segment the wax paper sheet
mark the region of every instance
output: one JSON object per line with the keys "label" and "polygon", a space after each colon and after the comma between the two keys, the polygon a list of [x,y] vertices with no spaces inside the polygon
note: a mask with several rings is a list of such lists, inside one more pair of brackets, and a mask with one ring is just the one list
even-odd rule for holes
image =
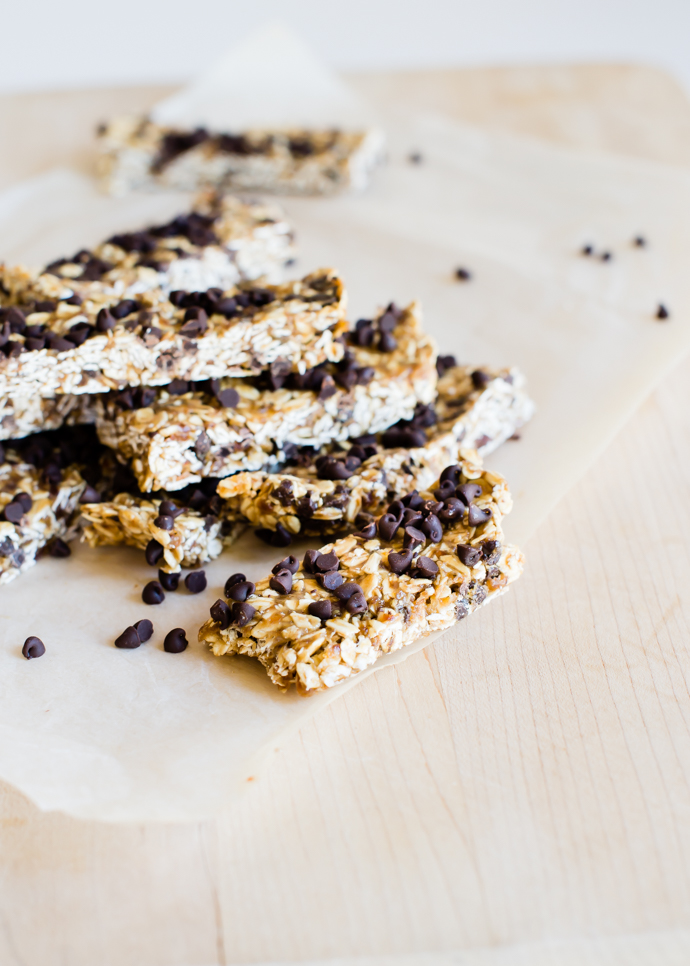
{"label": "wax paper sheet", "polygon": [[[519,364],[525,371],[539,411],[518,442],[508,443],[490,458],[493,466],[507,473],[517,504],[506,525],[509,538],[523,542],[662,374],[687,351],[689,343],[690,175],[678,170],[618,159],[589,158],[534,143],[486,135],[436,119],[389,123],[390,160],[364,196],[290,201],[286,206],[296,224],[301,251],[297,272],[332,263],[343,273],[350,291],[353,319],[392,299],[422,298],[427,325],[443,350],[471,363]],[[214,659],[194,638],[229,573],[240,570],[252,579],[264,575],[279,555],[249,535],[207,568],[209,590],[195,597],[182,590],[157,607],[144,606],[139,593],[151,574],[139,552],[122,547],[93,551],[82,546],[67,560],[45,560],[0,593],[0,777],[16,785],[41,807],[104,820],[195,820],[211,815],[239,793],[266,754],[305,719],[372,672],[366,672],[328,693],[305,698],[279,692],[250,659]],[[155,195],[116,201],[100,197],[91,184],[73,174],[57,171],[0,198],[0,255],[36,264],[92,243],[113,231],[171,214],[189,203],[183,196]],[[136,651],[118,651],[111,643],[125,626],[145,616],[154,620],[155,637]],[[161,649],[164,634],[176,625],[186,628],[191,644],[183,654],[169,655]],[[20,646],[29,633],[43,638],[48,652],[39,660],[26,662]],[[584,241],[614,253],[607,262],[577,254]],[[658,301],[668,304],[671,318],[662,324],[653,318]],[[377,666],[402,659],[433,640],[431,636]],[[461,264],[472,272],[471,282],[457,282],[452,271]],[[423,153],[423,164],[409,164],[409,150]],[[643,249],[631,244],[639,232],[649,240]],[[461,647],[463,623],[449,632]]]}

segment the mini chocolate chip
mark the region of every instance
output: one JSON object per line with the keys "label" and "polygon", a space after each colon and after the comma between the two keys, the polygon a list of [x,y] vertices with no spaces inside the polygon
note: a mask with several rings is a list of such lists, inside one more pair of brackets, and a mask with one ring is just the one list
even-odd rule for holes
{"label": "mini chocolate chip", "polygon": [[228,388],[220,391],[215,395],[222,408],[236,408],[240,400],[240,396],[236,389]]}
{"label": "mini chocolate chip", "polygon": [[399,525],[399,519],[391,514],[386,513],[378,520],[378,533],[382,540],[391,541],[394,537]]}
{"label": "mini chocolate chip", "polygon": [[225,584],[224,591],[225,596],[228,597],[229,595],[228,593],[230,588],[237,584],[244,582],[246,579],[245,575],[241,573],[235,573],[228,578]]}
{"label": "mini chocolate chip", "polygon": [[185,578],[185,585],[188,591],[193,594],[197,594],[205,590],[207,586],[207,579],[204,571],[202,570],[190,572]]}
{"label": "mini chocolate chip", "polygon": [[436,562],[425,556],[421,556],[417,558],[414,568],[409,575],[415,578],[431,579],[440,571]]}
{"label": "mini chocolate chip", "polygon": [[398,344],[394,336],[391,333],[383,331],[380,335],[378,342],[378,349],[383,352],[390,353],[396,349]]}
{"label": "mini chocolate chip", "polygon": [[471,272],[467,269],[463,267],[459,267],[455,269],[455,276],[457,280],[462,281],[467,281],[471,280],[472,276]]}
{"label": "mini chocolate chip", "polygon": [[440,476],[440,483],[450,480],[455,485],[457,485],[462,473],[462,466],[459,464],[454,464],[446,467],[442,472]]}
{"label": "mini chocolate chip", "polygon": [[133,626],[138,635],[140,642],[144,643],[150,639],[153,633],[153,623],[148,619],[142,619],[136,622],[135,622]]}
{"label": "mini chocolate chip", "polygon": [[610,261],[613,257],[613,254],[609,251],[603,251],[599,257],[601,261],[606,262]]}
{"label": "mini chocolate chip", "polygon": [[655,316],[656,319],[660,320],[664,320],[668,319],[670,314],[668,310],[663,303],[659,303]]}
{"label": "mini chocolate chip", "polygon": [[163,388],[171,395],[181,395],[190,391],[190,381],[177,378],[171,381],[168,385]]}
{"label": "mini chocolate chip", "polygon": [[463,544],[457,546],[456,553],[462,563],[469,567],[475,566],[479,561],[481,559],[482,553],[479,548],[468,545],[461,545]]}
{"label": "mini chocolate chip", "polygon": [[643,236],[636,236],[633,240],[633,245],[637,247],[645,247],[647,244],[646,238]]}
{"label": "mini chocolate chip", "polygon": [[120,320],[139,309],[139,304],[133,300],[129,299],[125,299],[118,303],[110,309],[112,315],[118,320]]}
{"label": "mini chocolate chip", "polygon": [[33,501],[30,495],[25,492],[21,491],[16,493],[13,500],[21,504],[25,512],[28,512],[32,507]]}
{"label": "mini chocolate chip", "polygon": [[437,373],[439,377],[443,376],[448,370],[457,366],[457,361],[454,355],[444,355],[442,356],[438,356],[436,362]]}
{"label": "mini chocolate chip", "polygon": [[352,616],[363,612],[367,610],[367,602],[363,593],[360,591],[351,596],[345,603],[345,608]]}
{"label": "mini chocolate chip", "polygon": [[107,308],[102,308],[98,313],[96,319],[96,329],[100,332],[105,332],[113,329],[116,325],[116,319]]}
{"label": "mini chocolate chip", "polygon": [[476,390],[484,390],[491,380],[491,377],[485,372],[481,370],[476,370],[471,373],[471,378],[473,386]]}
{"label": "mini chocolate chip", "polygon": [[391,333],[396,327],[398,320],[395,313],[386,310],[378,319],[378,327],[381,332]]}
{"label": "mini chocolate chip", "polygon": [[186,315],[190,312],[198,312],[197,316],[184,323],[180,329],[180,333],[192,337],[201,336],[208,328],[208,324],[206,312],[202,309],[188,309]]}
{"label": "mini chocolate chip", "polygon": [[228,586],[229,580],[226,584],[224,592],[226,597],[234,601],[242,602],[255,593],[255,585],[252,581],[242,580]]}
{"label": "mini chocolate chip", "polygon": [[317,478],[324,480],[330,480],[334,481],[347,479],[352,475],[351,471],[347,468],[345,461],[335,459],[331,457],[327,457],[320,465],[317,471]]}
{"label": "mini chocolate chip", "polygon": [[159,581],[154,580],[147,583],[143,589],[142,594],[142,600],[149,605],[156,605],[161,603],[165,598],[165,594]]}
{"label": "mini chocolate chip", "polygon": [[22,655],[27,659],[33,659],[42,656],[45,652],[45,647],[42,641],[37,636],[30,636],[25,641],[22,648]]}
{"label": "mini chocolate chip", "polygon": [[4,517],[7,522],[16,524],[20,522],[25,512],[23,507],[20,502],[11,501],[5,508],[4,513]]}
{"label": "mini chocolate chip", "polygon": [[262,528],[255,530],[256,536],[267,544],[277,547],[284,547],[289,546],[292,542],[292,536],[281,524],[277,524],[275,531],[266,528]]}
{"label": "mini chocolate chip", "polygon": [[418,165],[422,164],[424,159],[422,154],[418,152],[413,152],[408,155],[408,162],[414,165]]}
{"label": "mini chocolate chip", "polygon": [[406,508],[402,501],[398,500],[393,500],[387,508],[386,512],[391,515],[395,516],[398,520],[402,520],[403,514]]}
{"label": "mini chocolate chip", "polygon": [[114,640],[114,646],[123,649],[134,649],[139,647],[142,642],[136,628],[133,626],[129,626]]}
{"label": "mini chocolate chip", "polygon": [[25,348],[29,351],[37,351],[45,348],[45,338],[30,337],[25,340]]}
{"label": "mini chocolate chip", "polygon": [[454,496],[455,490],[455,485],[449,478],[441,483],[441,485],[433,491],[433,494],[436,499],[441,502],[445,502],[449,498]]}
{"label": "mini chocolate chip", "polygon": [[221,599],[217,599],[210,609],[210,616],[219,626],[221,630],[227,629],[231,622],[231,611],[229,606]]}
{"label": "mini chocolate chip", "polygon": [[147,545],[145,551],[145,558],[147,563],[151,566],[155,566],[161,558],[163,556],[164,550],[163,546],[157,541],[155,539],[151,539]]}
{"label": "mini chocolate chip", "polygon": [[315,563],[315,568],[317,572],[327,572],[339,569],[339,559],[335,553],[332,552],[327,554],[320,554]]}
{"label": "mini chocolate chip", "polygon": [[443,508],[443,503],[432,500],[426,500],[422,507],[422,514],[425,519],[430,515],[437,515]]}
{"label": "mini chocolate chip", "polygon": [[350,582],[343,583],[336,588],[334,592],[337,598],[342,601],[347,601],[352,596],[357,593],[363,593],[361,586],[355,582],[350,581]]}
{"label": "mini chocolate chip", "polygon": [[414,526],[406,526],[404,532],[403,545],[405,550],[413,549],[425,542],[425,534]]}
{"label": "mini chocolate chip", "polygon": [[331,375],[326,375],[321,384],[317,397],[319,401],[323,401],[333,396],[336,392],[336,387],[334,379]]}
{"label": "mini chocolate chip", "polygon": [[484,509],[472,504],[469,509],[468,522],[470,526],[475,527],[485,523],[492,518],[492,513],[490,509]]}
{"label": "mini chocolate chip", "polygon": [[86,322],[80,322],[70,328],[68,334],[69,340],[76,346],[82,345],[89,337],[93,331],[93,327]]}
{"label": "mini chocolate chip", "polygon": [[161,501],[159,508],[159,513],[162,515],[169,516],[174,518],[183,513],[185,508],[179,507],[172,501],[167,499]]}
{"label": "mini chocolate chip", "polygon": [[307,550],[303,560],[303,568],[305,573],[312,574],[316,573],[316,562],[321,553],[317,550]]}
{"label": "mini chocolate chip", "polygon": [[331,619],[332,615],[332,602],[329,600],[318,600],[309,604],[307,609],[309,614],[318,618],[323,621]]}
{"label": "mini chocolate chip", "polygon": [[167,573],[159,569],[158,576],[159,581],[165,591],[176,591],[179,584],[180,574],[179,572],[173,573]]}
{"label": "mini chocolate chip", "polygon": [[160,515],[154,519],[154,525],[158,528],[163,530],[168,531],[172,530],[174,526],[174,520],[171,516],[165,515]]}
{"label": "mini chocolate chip", "polygon": [[65,558],[71,556],[71,549],[65,541],[58,537],[52,541],[49,547],[49,555],[56,558]]}
{"label": "mini chocolate chip", "polygon": [[482,556],[486,561],[493,556],[500,548],[500,542],[496,540],[489,540],[483,542],[481,546],[482,552]]}
{"label": "mini chocolate chip", "polygon": [[164,641],[164,650],[169,653],[181,653],[187,648],[188,644],[185,630],[181,628],[175,628],[166,635]]}
{"label": "mini chocolate chip", "polygon": [[251,620],[255,613],[255,608],[245,602],[235,602],[232,606],[231,610],[232,618],[232,623],[236,624],[240,627],[244,626]]}
{"label": "mini chocolate chip", "polygon": [[57,307],[57,302],[53,300],[41,300],[36,302],[34,311],[39,312],[53,312]]}
{"label": "mini chocolate chip", "polygon": [[360,385],[368,385],[372,380],[376,374],[376,370],[372,367],[363,367],[357,371],[357,383]]}
{"label": "mini chocolate chip", "polygon": [[75,344],[70,340],[53,333],[49,333],[46,338],[49,348],[55,351],[60,352],[73,350],[75,348]]}
{"label": "mini chocolate chip", "polygon": [[457,486],[455,492],[457,497],[468,507],[474,500],[482,494],[482,490],[481,486],[475,483],[467,483]]}
{"label": "mini chocolate chip", "polygon": [[376,536],[377,530],[375,521],[363,526],[361,530],[354,533],[354,536],[360,537],[366,540],[371,540]]}
{"label": "mini chocolate chip", "polygon": [[454,520],[458,519],[463,515],[465,506],[463,502],[452,496],[445,500],[443,508],[438,514],[439,518],[443,524],[449,524]]}
{"label": "mini chocolate chip", "polygon": [[414,510],[408,507],[407,507],[403,513],[401,522],[403,527],[414,526],[422,519],[422,513],[418,510]]}
{"label": "mini chocolate chip", "polygon": [[441,541],[443,537],[443,527],[438,517],[431,513],[422,523],[420,528],[432,543],[437,543]]}
{"label": "mini chocolate chip", "polygon": [[95,488],[89,485],[87,485],[83,491],[79,499],[79,504],[94,503],[101,502],[101,496]]}
{"label": "mini chocolate chip", "polygon": [[584,256],[591,256],[594,252],[594,247],[590,244],[586,244],[580,249],[580,253]]}
{"label": "mini chocolate chip", "polygon": [[292,572],[286,569],[284,569],[273,575],[269,582],[269,587],[282,595],[288,594],[292,590],[293,577]]}
{"label": "mini chocolate chip", "polygon": [[391,552],[388,554],[387,563],[389,570],[395,574],[402,575],[411,564],[413,555],[410,549],[401,552]]}
{"label": "mini chocolate chip", "polygon": [[332,571],[327,573],[318,575],[317,578],[321,587],[329,591],[334,591],[344,583],[344,577],[337,571]]}
{"label": "mini chocolate chip", "polygon": [[196,439],[194,446],[194,450],[196,454],[200,459],[210,451],[211,447],[211,442],[210,438],[205,431],[202,431]]}
{"label": "mini chocolate chip", "polygon": [[299,561],[294,555],[288,555],[272,568],[272,573],[277,573],[281,570],[288,570],[293,574],[295,574],[299,568]]}

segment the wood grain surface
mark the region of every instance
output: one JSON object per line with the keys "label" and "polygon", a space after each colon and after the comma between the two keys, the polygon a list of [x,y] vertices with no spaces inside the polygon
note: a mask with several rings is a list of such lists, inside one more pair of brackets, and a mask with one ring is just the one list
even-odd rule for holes
{"label": "wood grain surface", "polygon": [[[244,799],[212,822],[194,826],[106,826],[40,812],[9,786],[0,786],[0,965],[7,966],[189,966],[335,959],[364,964],[604,964],[684,964],[690,961],[690,499],[690,364],[686,360],[649,399],[603,456],[562,502],[526,548],[529,568],[511,593],[408,661],[372,676],[302,728],[248,785]],[[380,102],[403,101],[491,127],[685,164],[690,162],[690,107],[672,81],[652,69],[604,67],[472,71],[357,77],[356,84]],[[6,148],[0,162],[0,187],[57,163],[88,164],[91,128],[100,115],[154,102],[160,89],[19,96],[0,100],[0,126]]]}

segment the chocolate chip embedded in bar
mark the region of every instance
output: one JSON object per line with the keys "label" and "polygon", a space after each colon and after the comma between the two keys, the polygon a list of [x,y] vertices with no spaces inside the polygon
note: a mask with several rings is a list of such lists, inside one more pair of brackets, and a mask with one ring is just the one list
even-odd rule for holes
{"label": "chocolate chip embedded in bar", "polygon": [[362,515],[378,515],[386,503],[414,489],[425,490],[433,483],[444,466],[459,459],[463,453],[491,451],[532,416],[534,408],[524,388],[524,377],[517,369],[481,370],[450,365],[439,378],[437,400],[433,407],[420,406],[413,420],[392,427],[377,438],[355,440],[350,450],[323,454],[288,473],[241,473],[219,482],[218,493],[226,502],[228,516],[245,519],[263,532],[281,529],[287,536],[299,534],[327,535],[354,528]]}
{"label": "chocolate chip embedded in bar", "polygon": [[124,194],[132,190],[158,187],[189,191],[208,186],[233,191],[255,191],[303,195],[331,195],[349,189],[359,190],[367,185],[371,169],[383,158],[384,138],[379,130],[349,132],[336,130],[259,130],[240,132],[210,132],[205,129],[179,130],[161,126],[141,117],[119,117],[101,127],[98,132],[99,159],[98,172],[106,189],[114,194]]}
{"label": "chocolate chip embedded in bar", "polygon": [[[414,302],[404,310],[391,306],[367,324],[367,337],[363,339],[363,326],[353,331],[345,358],[339,364],[323,364],[302,374],[289,374],[279,370],[266,372],[253,386],[247,379],[222,380],[206,386],[204,392],[178,380],[159,392],[156,399],[135,408],[131,391],[104,396],[99,408],[98,429],[100,440],[130,462],[142,491],[165,489],[171,491],[208,476],[223,477],[239,471],[277,468],[287,447],[311,446],[317,449],[333,441],[380,431],[401,419],[411,419],[417,405],[432,402],[436,393],[435,344],[421,326],[419,306]],[[352,469],[362,461],[351,458]]]}
{"label": "chocolate chip embedded in bar", "polygon": [[[501,519],[510,499],[505,482],[497,475],[463,463],[445,468],[443,478],[459,487],[473,485],[472,496],[437,501],[434,492],[411,494],[392,504],[374,527],[375,533],[354,533],[307,555],[294,576],[282,570],[283,583],[270,578],[260,581],[242,605],[244,612],[216,607],[199,632],[199,640],[209,645],[216,656],[241,654],[258,658],[275,684],[284,689],[293,684],[304,694],[332,687],[373,664],[383,655],[399,649],[432,632],[446,628],[505,591],[524,569],[520,550],[504,544]],[[320,575],[320,556],[328,555],[327,580]],[[482,515],[482,523],[471,524],[471,508]],[[462,503],[460,513],[452,501]]]}
{"label": "chocolate chip embedded in bar", "polygon": [[37,311],[49,309],[50,303],[68,299],[91,300],[95,306],[118,305],[117,312],[124,312],[125,302],[150,289],[160,289],[164,295],[177,290],[196,292],[218,289],[222,292],[241,282],[261,279],[265,284],[283,281],[285,265],[295,258],[294,234],[282,210],[274,204],[242,201],[232,196],[220,197],[208,191],[198,198],[192,211],[178,216],[165,223],[116,234],[93,249],[83,249],[72,256],[57,259],[41,271],[32,272],[20,266],[0,266],[0,305],[25,305],[38,302]]}
{"label": "chocolate chip embedded in bar", "polygon": [[137,299],[99,308],[89,300],[78,306],[67,300],[48,306],[32,304],[24,311],[15,306],[0,310],[0,396],[16,396],[96,393],[133,385],[164,385],[177,378],[197,381],[229,375],[250,376],[276,364],[290,371],[305,370],[327,361],[339,362],[345,352],[340,337],[348,329],[344,318],[346,295],[342,282],[335,272],[325,269],[284,285],[256,287],[245,283],[225,292],[173,292],[168,300],[157,290],[142,293]]}

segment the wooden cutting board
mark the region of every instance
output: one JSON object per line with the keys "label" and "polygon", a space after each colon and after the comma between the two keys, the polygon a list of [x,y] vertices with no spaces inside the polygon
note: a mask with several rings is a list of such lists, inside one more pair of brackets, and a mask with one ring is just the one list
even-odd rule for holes
{"label": "wooden cutting board", "polygon": [[[468,622],[464,648],[441,643],[363,682],[303,728],[250,784],[244,801],[214,821],[195,826],[105,826],[42,813],[7,785],[0,788],[0,964],[29,966],[175,966],[332,959],[358,963],[566,964],[684,964],[690,961],[690,554],[690,364],[684,361],[635,416],[607,452],[563,501],[527,547],[528,570],[511,594]],[[622,152],[673,163],[690,164],[690,108],[681,90],[664,74],[644,67],[600,66],[357,75],[350,81],[375,102],[435,110],[488,128],[544,137],[579,148]],[[114,112],[146,108],[168,89],[134,89],[0,97],[0,188],[59,163],[89,167],[94,123]]]}

